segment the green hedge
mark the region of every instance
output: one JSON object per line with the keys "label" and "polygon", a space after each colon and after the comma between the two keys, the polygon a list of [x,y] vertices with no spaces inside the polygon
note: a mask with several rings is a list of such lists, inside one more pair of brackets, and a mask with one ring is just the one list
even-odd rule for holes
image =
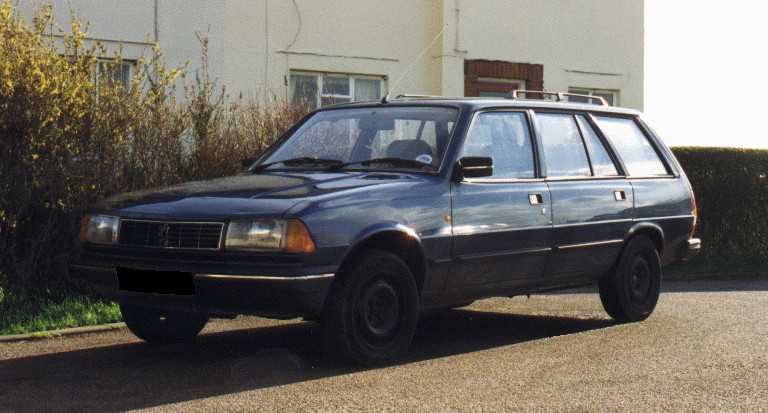
{"label": "green hedge", "polygon": [[702,239],[702,258],[714,260],[725,260],[744,259],[751,260],[768,258],[768,150],[756,149],[702,147],[674,147],[672,150],[691,182],[696,198],[698,210],[698,221],[696,229],[696,236]]}

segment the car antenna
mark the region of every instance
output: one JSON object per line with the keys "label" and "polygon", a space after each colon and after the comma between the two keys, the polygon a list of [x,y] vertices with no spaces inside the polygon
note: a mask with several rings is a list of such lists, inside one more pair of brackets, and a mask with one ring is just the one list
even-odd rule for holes
{"label": "car antenna", "polygon": [[389,103],[389,99],[390,91],[394,89],[405,76],[407,74],[408,74],[413,67],[426,52],[436,41],[445,31],[445,26],[443,26],[442,30],[435,36],[429,45],[425,47],[423,51],[416,57],[410,65],[389,89],[385,96],[382,98],[381,103],[385,104]]}

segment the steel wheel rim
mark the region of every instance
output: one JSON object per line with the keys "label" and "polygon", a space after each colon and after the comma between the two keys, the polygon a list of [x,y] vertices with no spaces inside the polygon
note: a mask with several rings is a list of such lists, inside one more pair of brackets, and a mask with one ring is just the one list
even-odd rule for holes
{"label": "steel wheel rim", "polygon": [[638,303],[643,302],[649,294],[651,287],[651,272],[650,268],[645,260],[642,256],[638,255],[632,258],[634,259],[630,268],[629,281],[629,289],[633,302]]}
{"label": "steel wheel rim", "polygon": [[385,341],[395,332],[400,316],[400,301],[396,290],[388,283],[383,280],[377,280],[368,284],[363,291],[358,306],[358,322],[367,341],[374,344]]}

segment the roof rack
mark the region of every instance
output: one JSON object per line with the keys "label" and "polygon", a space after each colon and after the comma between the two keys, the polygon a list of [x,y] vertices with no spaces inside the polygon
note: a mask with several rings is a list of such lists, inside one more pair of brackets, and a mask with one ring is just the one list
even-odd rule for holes
{"label": "roof rack", "polygon": [[441,98],[442,96],[427,95],[415,94],[402,94],[395,97],[398,99],[402,98],[409,99],[407,98],[416,99],[424,99]]}
{"label": "roof rack", "polygon": [[[397,99],[429,99],[444,98],[441,96],[428,95],[414,94],[401,94],[394,98]],[[382,105],[390,102],[390,95],[388,92],[381,100]]]}
{"label": "roof rack", "polygon": [[603,97],[599,96],[587,95],[570,93],[554,92],[543,91],[525,90],[514,90],[504,97],[510,99],[522,99],[518,94],[538,94],[542,95],[555,96],[557,102],[565,101],[565,97],[568,96],[579,97],[589,99],[594,99],[599,101],[601,105],[606,106],[610,106],[607,102]]}

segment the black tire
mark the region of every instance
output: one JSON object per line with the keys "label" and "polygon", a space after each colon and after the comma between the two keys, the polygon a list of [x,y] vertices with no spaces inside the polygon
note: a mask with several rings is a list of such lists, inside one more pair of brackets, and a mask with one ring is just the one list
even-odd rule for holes
{"label": "black tire", "polygon": [[167,311],[153,308],[122,304],[120,306],[123,320],[130,331],[139,338],[153,344],[160,344],[175,343],[189,340],[196,336],[205,326],[208,320],[208,314]]}
{"label": "black tire", "polygon": [[632,322],[641,321],[649,317],[657,304],[660,293],[661,271],[659,256],[654,243],[645,236],[639,235],[632,238],[625,246],[616,264],[599,282],[599,291],[601,300],[605,310],[612,318],[619,322]]}
{"label": "black tire", "polygon": [[333,284],[323,315],[323,323],[326,346],[354,364],[368,366],[387,362],[403,352],[409,345],[415,332],[418,318],[418,290],[409,267],[398,257],[390,253],[378,250],[369,250],[363,252],[353,264],[339,274]]}

